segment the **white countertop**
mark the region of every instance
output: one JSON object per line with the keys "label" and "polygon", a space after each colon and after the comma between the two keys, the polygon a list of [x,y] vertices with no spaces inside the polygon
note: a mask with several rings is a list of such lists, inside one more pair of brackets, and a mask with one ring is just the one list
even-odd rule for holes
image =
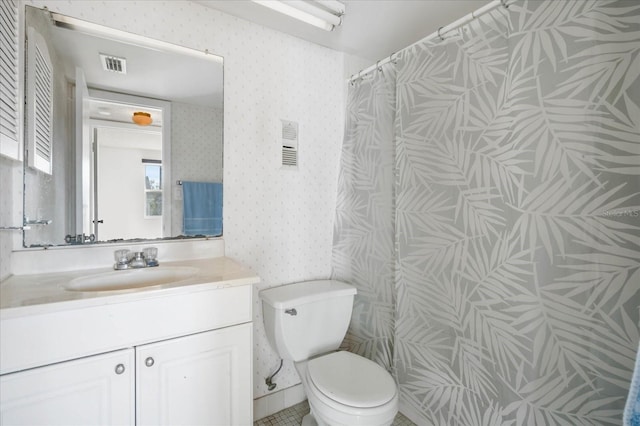
{"label": "white countertop", "polygon": [[254,284],[259,282],[259,277],[253,272],[232,259],[225,257],[169,262],[162,262],[158,268],[170,266],[185,266],[197,268],[198,272],[193,276],[178,282],[125,290],[99,291],[69,291],[64,289],[63,284],[75,278],[113,271],[112,267],[78,271],[11,276],[0,283],[0,319],[46,312],[52,312],[72,308],[80,308],[170,295],[182,293],[189,287],[187,291],[192,292]]}
{"label": "white countertop", "polygon": [[110,267],[77,271],[16,275],[0,282],[0,375],[79,358],[249,322],[252,318],[252,284],[259,283],[259,277],[249,269],[227,257],[213,257],[201,259],[161,262],[160,266],[133,271],[158,270],[165,268],[187,267],[195,269],[189,277],[176,282],[124,290],[98,291],[69,291],[63,286],[73,279],[102,273],[119,274]]}

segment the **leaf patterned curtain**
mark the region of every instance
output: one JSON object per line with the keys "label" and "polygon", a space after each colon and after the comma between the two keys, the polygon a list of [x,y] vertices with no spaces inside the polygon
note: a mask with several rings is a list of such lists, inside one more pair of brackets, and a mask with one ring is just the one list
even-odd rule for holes
{"label": "leaf patterned curtain", "polygon": [[[360,292],[349,343],[356,351],[376,359],[382,346],[395,354],[391,363],[401,394],[401,411],[424,425],[620,425],[640,335],[640,4],[634,0],[521,0],[497,8],[456,31],[405,50],[396,66],[396,96],[367,96],[354,108],[361,86],[351,89],[348,123],[369,121],[367,129],[378,128],[374,112],[390,107],[370,104],[381,100],[395,106],[394,150],[385,149],[395,161],[395,182],[390,192],[393,212],[376,204],[385,185],[375,179],[393,175],[380,153],[378,133],[373,130],[342,161],[334,256],[336,277],[357,283]],[[344,148],[353,143],[348,126]],[[395,245],[388,240],[388,232],[394,232]]]}
{"label": "leaf patterned curtain", "polygon": [[351,351],[367,357],[390,369],[393,357],[394,309],[394,233],[393,214],[394,129],[395,111],[395,72],[393,64],[386,64],[350,88],[347,101],[346,125],[339,175],[336,220],[334,236],[332,264],[333,278],[351,283],[357,287],[358,293],[355,300],[351,326],[344,344]]}

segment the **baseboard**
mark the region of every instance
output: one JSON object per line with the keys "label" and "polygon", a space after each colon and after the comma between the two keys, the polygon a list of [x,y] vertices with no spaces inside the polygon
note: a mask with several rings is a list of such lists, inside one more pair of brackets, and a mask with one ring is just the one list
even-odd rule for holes
{"label": "baseboard", "polygon": [[262,397],[253,400],[254,408],[254,421],[258,420],[276,413],[306,400],[306,395],[301,383],[279,391],[273,392]]}

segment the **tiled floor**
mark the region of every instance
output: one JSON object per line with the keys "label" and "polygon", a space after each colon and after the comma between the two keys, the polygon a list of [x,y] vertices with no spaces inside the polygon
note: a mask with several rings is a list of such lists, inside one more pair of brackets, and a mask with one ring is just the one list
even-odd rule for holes
{"label": "tiled floor", "polygon": [[[304,415],[306,415],[309,411],[309,406],[307,400],[267,417],[254,422],[254,426],[299,426]],[[398,413],[393,423],[393,426],[416,426],[413,422],[400,413]]]}

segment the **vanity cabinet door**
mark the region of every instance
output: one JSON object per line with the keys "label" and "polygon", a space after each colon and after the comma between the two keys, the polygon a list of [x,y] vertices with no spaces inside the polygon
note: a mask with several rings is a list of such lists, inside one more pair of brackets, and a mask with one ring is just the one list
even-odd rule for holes
{"label": "vanity cabinet door", "polygon": [[252,425],[252,360],[251,356],[252,334],[252,323],[239,325],[136,347],[137,378],[136,397],[136,414],[138,425]]}
{"label": "vanity cabinet door", "polygon": [[134,349],[127,349],[118,351],[8,374],[0,376],[0,425],[131,425],[135,423],[133,398],[134,394]]}

